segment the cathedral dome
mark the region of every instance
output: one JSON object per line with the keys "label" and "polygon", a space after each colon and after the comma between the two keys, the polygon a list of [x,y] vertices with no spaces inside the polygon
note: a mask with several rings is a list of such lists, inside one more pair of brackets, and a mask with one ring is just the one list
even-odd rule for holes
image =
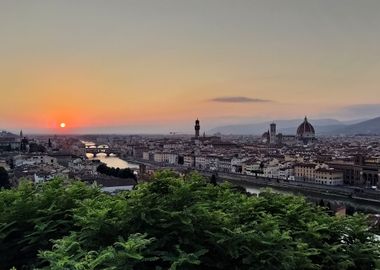
{"label": "cathedral dome", "polygon": [[313,126],[308,122],[307,117],[305,117],[304,122],[298,127],[297,132],[297,136],[303,138],[311,138],[315,137],[315,131]]}

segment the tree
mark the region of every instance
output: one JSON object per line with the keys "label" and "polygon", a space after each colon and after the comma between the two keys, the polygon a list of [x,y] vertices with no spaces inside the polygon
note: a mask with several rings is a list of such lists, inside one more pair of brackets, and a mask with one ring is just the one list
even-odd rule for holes
{"label": "tree", "polygon": [[215,174],[212,174],[211,178],[210,179],[210,184],[215,185],[217,185],[217,178]]}
{"label": "tree", "polygon": [[101,194],[100,190],[96,187],[87,186],[83,183],[78,181],[67,186],[64,181],[59,179],[56,179],[42,184],[34,185],[29,182],[23,182],[16,188],[0,191],[0,269],[9,269],[14,266],[18,269],[33,269],[41,265],[42,261],[37,257],[39,250],[46,250],[52,248],[52,239],[59,239],[78,229],[74,222],[74,210],[79,208],[81,202],[91,198],[94,199]]}
{"label": "tree", "polygon": [[0,167],[0,189],[1,187],[8,188],[11,186],[9,180],[9,176],[7,171],[4,167]]}
{"label": "tree", "polygon": [[104,164],[102,164],[97,167],[97,172],[110,176],[126,179],[134,179],[137,183],[137,179],[136,176],[133,171],[129,168],[122,169],[118,168],[111,168]]}
{"label": "tree", "polygon": [[262,192],[259,197],[247,195],[229,184],[211,185],[198,174],[188,174],[183,178],[171,171],[161,171],[154,175],[151,182],[139,184],[134,190],[113,195],[103,193],[96,187],[77,182],[68,185],[59,180],[37,185],[24,183],[16,189],[0,191],[0,269],[7,269],[15,265],[19,269],[94,269],[174,269],[181,270],[206,269],[210,270],[223,269],[245,270],[252,269],[331,269],[335,270],[374,269],[379,268],[380,245],[370,227],[366,216],[359,214],[349,217],[329,216],[323,208],[311,204],[302,197],[278,194],[267,191]]}

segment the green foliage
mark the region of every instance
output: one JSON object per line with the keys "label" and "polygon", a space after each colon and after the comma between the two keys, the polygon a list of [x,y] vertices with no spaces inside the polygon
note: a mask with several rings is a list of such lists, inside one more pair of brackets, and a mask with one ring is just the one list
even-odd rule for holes
{"label": "green foliage", "polygon": [[26,182],[21,183],[17,189],[3,190],[0,193],[0,269],[8,269],[12,266],[33,265],[39,265],[40,261],[37,258],[38,250],[51,248],[52,244],[49,239],[58,239],[68,234],[71,230],[75,230],[75,226],[73,216],[73,209],[77,208],[82,200],[86,198],[96,199],[101,193],[97,188],[89,187],[79,181],[69,185],[58,179],[44,184],[36,185]]}
{"label": "green foliage", "polygon": [[[77,236],[74,232],[73,234],[60,240],[56,240],[52,251],[41,252],[40,257],[45,259],[51,263],[45,268],[50,270],[73,269],[83,270],[88,269],[103,269],[107,270],[116,269],[132,269],[139,262],[155,261],[157,258],[145,258],[142,254],[141,250],[145,249],[146,246],[152,242],[152,239],[146,239],[146,235],[136,234],[130,235],[127,241],[126,241],[121,238],[112,245],[104,248],[100,247],[99,250],[94,250],[88,251],[83,248],[80,242],[77,241]],[[70,260],[66,258],[67,254],[73,254]]]}
{"label": "green foliage", "polygon": [[265,192],[259,197],[249,196],[234,189],[229,184],[211,185],[198,175],[190,173],[182,179],[178,174],[168,171],[161,171],[154,176],[152,182],[140,184],[134,190],[113,196],[99,192],[97,188],[78,183],[66,184],[58,180],[36,186],[24,184],[17,189],[0,192],[0,208],[2,214],[0,220],[0,268],[8,269],[12,266],[30,268],[37,267],[43,269],[174,269],[336,269],[376,269],[375,263],[379,260],[380,245],[368,227],[367,218],[363,215],[341,218],[329,216],[322,208],[317,208],[300,197]]}

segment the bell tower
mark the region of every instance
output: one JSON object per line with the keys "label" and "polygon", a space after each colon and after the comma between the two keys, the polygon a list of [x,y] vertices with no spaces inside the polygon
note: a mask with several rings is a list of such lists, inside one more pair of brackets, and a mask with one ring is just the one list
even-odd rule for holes
{"label": "bell tower", "polygon": [[197,119],[195,122],[195,138],[199,138],[200,128],[200,121]]}
{"label": "bell tower", "polygon": [[276,144],[276,125],[274,122],[270,124],[270,144]]}

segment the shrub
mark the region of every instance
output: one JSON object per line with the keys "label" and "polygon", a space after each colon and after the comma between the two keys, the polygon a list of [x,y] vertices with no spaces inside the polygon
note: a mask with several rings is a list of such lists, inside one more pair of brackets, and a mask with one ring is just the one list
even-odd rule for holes
{"label": "shrub", "polygon": [[[3,212],[0,223],[1,268],[18,267],[50,269],[206,269],[375,269],[379,256],[379,243],[369,228],[366,216],[359,214],[346,218],[330,216],[322,208],[314,206],[301,197],[264,192],[259,197],[249,196],[232,188],[230,184],[210,185],[198,175],[192,175],[182,178],[176,174],[165,171],[155,175],[152,182],[139,184],[133,191],[120,193],[114,196],[102,193],[95,187],[90,187],[80,183],[65,184],[59,180],[36,186],[24,184],[17,189],[1,192],[0,208]],[[36,251],[40,250],[37,258]]]}

